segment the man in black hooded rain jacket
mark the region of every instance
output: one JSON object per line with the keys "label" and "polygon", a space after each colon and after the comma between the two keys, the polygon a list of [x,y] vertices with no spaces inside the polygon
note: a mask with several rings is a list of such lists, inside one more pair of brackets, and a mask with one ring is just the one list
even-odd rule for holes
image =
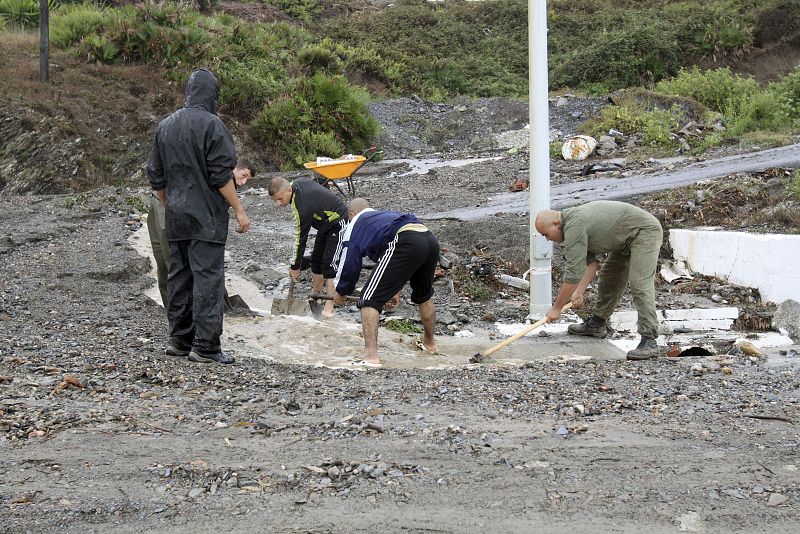
{"label": "man in black hooded rain jacket", "polygon": [[204,363],[234,363],[233,357],[221,352],[220,340],[223,322],[224,282],[224,249],[227,238],[229,217],[228,206],[234,208],[240,234],[249,230],[250,221],[236,194],[233,173],[237,160],[233,137],[216,114],[218,83],[212,72],[200,68],[191,74],[186,87],[185,105],[160,122],[156,130],[154,146],[146,168],[151,186],[165,207],[166,236],[170,243],[170,266],[167,282],[170,341],[165,354],[173,356],[188,356],[189,360]]}

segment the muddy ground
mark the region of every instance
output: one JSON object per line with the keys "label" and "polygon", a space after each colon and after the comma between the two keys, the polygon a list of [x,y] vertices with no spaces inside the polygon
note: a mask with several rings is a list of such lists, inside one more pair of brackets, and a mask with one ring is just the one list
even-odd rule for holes
{"label": "muddy ground", "polygon": [[[146,187],[135,187],[107,187],[77,195],[0,197],[0,530],[12,532],[165,530],[170,531],[387,532],[797,532],[800,483],[797,353],[750,355],[738,351],[706,357],[665,358],[633,365],[616,354],[593,358],[538,358],[536,337],[516,345],[517,364],[479,366],[466,364],[470,355],[498,341],[494,322],[520,322],[527,314],[527,294],[498,283],[495,274],[518,275],[527,268],[528,217],[502,214],[478,221],[428,221],[448,255],[437,286],[438,330],[448,366],[408,349],[412,335],[382,329],[381,344],[392,349],[387,368],[364,370],[282,362],[286,352],[348,358],[359,350],[357,314],[347,307],[326,325],[275,318],[252,319],[264,354],[256,355],[234,336],[224,341],[239,357],[234,366],[202,366],[162,355],[166,337],[164,311],[144,294],[152,285],[149,261],[135,250],[131,237],[140,230]],[[402,176],[410,167],[401,161],[370,164],[357,174],[356,188],[377,207],[427,212],[472,207],[503,191],[529,168],[525,151],[487,141],[496,134],[523,129],[526,117],[484,101],[485,116],[497,119],[458,125],[459,103],[427,116],[427,129],[396,133],[402,144],[384,140],[388,159],[423,156],[500,158]],[[711,224],[765,231],[797,231],[797,202],[785,188],[785,170],[773,170],[636,199],[671,227]],[[265,296],[280,295],[291,245],[290,213],[275,206],[262,190],[273,173],[263,173],[240,193],[255,226],[250,234],[229,236],[227,271],[247,279]],[[671,286],[659,280],[659,306],[718,306],[715,294],[729,303],[769,315],[774,306],[761,302],[757,292],[700,276],[690,284]],[[564,136],[595,103],[577,99],[553,119]],[[398,126],[389,118],[413,112],[413,99],[384,105],[385,133]],[[554,181],[583,180],[581,164],[553,163]],[[470,345],[457,345],[454,331],[476,331]],[[629,171],[664,165],[642,160],[625,164]],[[555,338],[565,357],[579,350]],[[405,302],[394,315],[414,318]],[[250,319],[228,317],[229,330]]]}

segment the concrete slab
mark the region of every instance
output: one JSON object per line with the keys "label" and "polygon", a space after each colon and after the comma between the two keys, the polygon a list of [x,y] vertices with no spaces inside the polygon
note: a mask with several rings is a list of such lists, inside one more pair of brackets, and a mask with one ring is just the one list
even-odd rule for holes
{"label": "concrete slab", "polygon": [[[660,325],[672,332],[679,329],[695,331],[724,330],[729,330],[739,315],[739,310],[735,307],[724,307],[704,309],[697,308],[657,310]],[[636,310],[621,310],[611,315],[610,321],[614,328],[619,331],[636,332],[637,314]]]}
{"label": "concrete slab", "polygon": [[783,302],[788,299],[800,300],[800,271],[797,267],[797,262],[800,257],[800,236],[794,235],[764,234],[753,234],[741,232],[673,229],[670,233],[670,241],[675,259],[685,261],[692,270],[708,275],[718,276],[726,279],[732,283],[757,288],[763,301]]}

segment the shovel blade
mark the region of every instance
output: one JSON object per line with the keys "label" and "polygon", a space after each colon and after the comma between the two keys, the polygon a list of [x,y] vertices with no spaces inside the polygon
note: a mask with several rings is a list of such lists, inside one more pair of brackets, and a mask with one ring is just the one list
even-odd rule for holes
{"label": "shovel blade", "polygon": [[228,295],[226,290],[224,297],[224,313],[233,315],[240,314],[252,314],[254,313],[244,300],[240,295]]}
{"label": "shovel blade", "polygon": [[271,311],[272,315],[296,315],[301,316],[306,315],[310,312],[308,303],[302,301],[298,301],[286,299],[275,299],[273,302]]}
{"label": "shovel blade", "polygon": [[313,318],[318,321],[322,321],[323,319],[322,313],[325,305],[324,303],[325,301],[318,300],[311,298],[313,299],[309,299],[308,304]]}

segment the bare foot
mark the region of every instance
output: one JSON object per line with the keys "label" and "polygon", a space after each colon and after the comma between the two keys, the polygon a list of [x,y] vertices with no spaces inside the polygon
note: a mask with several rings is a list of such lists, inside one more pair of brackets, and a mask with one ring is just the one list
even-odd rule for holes
{"label": "bare foot", "polygon": [[334,307],[331,305],[330,307],[326,306],[323,310],[322,315],[323,318],[328,319],[332,319],[336,314]]}
{"label": "bare foot", "polygon": [[428,343],[423,340],[425,339],[417,338],[414,341],[414,346],[419,350],[432,354],[438,354],[438,347],[436,343]]}
{"label": "bare foot", "polygon": [[381,363],[380,359],[376,356],[366,355],[368,354],[362,354],[361,356],[357,358],[365,362],[372,364],[381,364]]}

